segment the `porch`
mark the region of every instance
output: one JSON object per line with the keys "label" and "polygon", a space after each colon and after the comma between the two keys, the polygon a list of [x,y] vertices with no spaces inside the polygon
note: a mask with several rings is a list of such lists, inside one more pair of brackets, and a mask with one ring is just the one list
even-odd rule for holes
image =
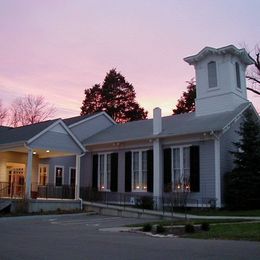
{"label": "porch", "polygon": [[[1,135],[0,154],[0,198],[23,199],[21,198],[32,199],[79,199],[80,173],[80,158],[85,154],[85,149],[72,133],[62,120],[56,120],[54,121],[48,121],[19,128],[8,129]],[[66,158],[72,155],[75,159],[73,167],[74,182],[67,186],[64,182],[64,168],[56,166],[52,177],[50,177],[48,164],[42,162],[52,158]]]}

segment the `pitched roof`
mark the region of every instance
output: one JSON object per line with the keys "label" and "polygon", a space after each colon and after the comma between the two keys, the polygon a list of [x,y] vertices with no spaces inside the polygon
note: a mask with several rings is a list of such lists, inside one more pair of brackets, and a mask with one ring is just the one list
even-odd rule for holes
{"label": "pitched roof", "polygon": [[39,133],[59,119],[53,119],[55,120],[50,120],[34,124],[26,126],[18,127],[14,128],[10,128],[5,131],[1,131],[0,140],[0,144],[16,143],[21,142],[27,141]]}
{"label": "pitched roof", "polygon": [[12,127],[2,126],[0,126],[0,133],[1,133],[10,129],[12,129]]}
{"label": "pitched roof", "polygon": [[88,118],[93,116],[94,115],[99,113],[92,113],[90,114],[81,116],[77,116],[69,118],[63,119],[64,123],[68,126],[69,126],[76,123]]}
{"label": "pitched roof", "polygon": [[[200,133],[212,131],[220,131],[238,115],[242,111],[251,103],[246,103],[241,105],[233,111],[226,112],[203,116],[196,116],[195,112],[163,117],[162,120],[162,132],[155,136],[162,137],[173,136],[177,136]],[[115,125],[112,126],[83,141],[83,145],[92,145],[97,144],[118,142],[136,140],[147,139],[155,137],[153,134],[153,119],[136,121],[123,124]]]}

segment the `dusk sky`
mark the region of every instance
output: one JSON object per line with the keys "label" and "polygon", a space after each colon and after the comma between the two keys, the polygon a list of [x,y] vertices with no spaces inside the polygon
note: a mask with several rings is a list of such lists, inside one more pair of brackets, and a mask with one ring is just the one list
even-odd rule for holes
{"label": "dusk sky", "polygon": [[[247,46],[248,50],[253,50],[256,44],[260,44],[260,25],[259,18],[260,0],[221,0],[215,1],[207,0],[188,0],[184,1],[170,0],[56,0],[0,0],[0,98],[6,107],[15,98],[26,94],[41,95],[57,108],[56,117],[67,117],[79,115],[85,89],[102,82],[106,74],[111,68],[115,68],[125,76],[127,81],[133,84],[137,95],[137,101],[152,115],[152,109],[157,106],[161,107],[164,115],[170,115],[178,99],[186,88],[186,82],[194,76],[194,68],[183,61],[184,57],[195,54],[205,46],[218,47],[233,44],[238,47]],[[248,97],[260,113],[260,97],[248,92]]]}

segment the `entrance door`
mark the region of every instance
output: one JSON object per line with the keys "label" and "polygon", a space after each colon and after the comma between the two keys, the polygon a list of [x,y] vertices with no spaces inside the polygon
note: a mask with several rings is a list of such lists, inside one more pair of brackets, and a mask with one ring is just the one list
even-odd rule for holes
{"label": "entrance door", "polygon": [[8,167],[8,174],[9,190],[8,192],[10,197],[23,197],[24,193],[25,181],[24,167]]}

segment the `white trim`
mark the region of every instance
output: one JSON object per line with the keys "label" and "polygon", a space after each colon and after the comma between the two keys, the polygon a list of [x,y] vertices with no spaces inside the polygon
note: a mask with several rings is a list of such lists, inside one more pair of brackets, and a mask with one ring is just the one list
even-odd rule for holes
{"label": "white trim", "polygon": [[99,116],[103,115],[110,121],[114,124],[118,124],[105,112],[101,112],[92,116],[90,116],[77,122],[70,125],[67,127],[71,128],[75,126],[79,125],[86,122],[87,121],[91,120]]}
{"label": "white trim", "polygon": [[[189,148],[193,145],[190,144],[188,145],[174,145],[170,147],[171,149],[171,177],[172,187],[171,187],[173,192],[177,192],[178,190],[175,189],[174,176],[174,168],[173,153],[173,149],[179,149],[180,156],[179,160],[180,166],[179,168],[180,172],[180,177],[182,176],[183,178],[184,174],[184,157],[183,152],[184,154],[184,148]],[[183,184],[183,179],[181,179],[181,183]],[[189,191],[190,193],[190,190]]]}
{"label": "white trim", "polygon": [[44,164],[42,163],[38,165],[38,185],[40,185],[40,167],[46,167],[47,171],[46,186],[48,184],[49,180],[49,164]]}
{"label": "white trim", "polygon": [[76,184],[76,167],[69,167],[69,179],[68,183],[71,187],[71,170],[74,169],[75,171],[75,186]]}
{"label": "white trim", "polygon": [[220,142],[218,138],[215,138],[214,143],[214,154],[215,160],[214,164],[215,174],[215,196],[217,200],[216,202],[216,206],[219,208],[220,208],[222,203],[221,198],[221,180],[220,163]]}
{"label": "white trim", "polygon": [[239,112],[231,121],[222,128],[222,134],[223,134],[227,131],[228,131],[232,123],[237,121],[242,115],[250,106],[254,108],[250,102],[246,107]]}
{"label": "white trim", "polygon": [[198,54],[184,58],[184,61],[191,65],[193,65],[204,58],[209,54],[221,54],[230,53],[234,55],[239,57],[246,65],[249,65],[254,63],[254,60],[248,54],[244,48],[240,49],[237,48],[233,45],[229,45],[220,48],[206,47],[201,50]]}
{"label": "white trim", "polygon": [[54,168],[54,186],[57,187],[62,187],[60,186],[56,186],[56,169],[58,168],[62,168],[62,185],[64,185],[64,166],[60,165],[55,165]]}
{"label": "white trim", "polygon": [[[134,186],[134,158],[133,154],[136,152],[138,152],[138,173],[139,185],[143,186],[142,185],[142,177],[143,173],[142,162],[143,159],[142,154],[144,151],[147,154],[148,149],[142,149],[138,150],[131,150],[131,192],[147,192],[147,182],[146,185],[146,190],[142,189],[135,189]],[[146,170],[146,176],[147,174],[147,168]],[[147,181],[147,175],[146,177],[146,183]],[[148,158],[147,159],[148,161]]]}
{"label": "white trim", "polygon": [[[98,153],[98,191],[104,192],[103,191],[109,192],[111,191],[110,188],[106,187],[108,186],[107,165],[107,159],[109,154],[110,156],[110,161],[111,159],[111,154],[113,153],[109,152],[104,152],[106,153]],[[104,189],[101,189],[100,180],[100,156],[103,155],[104,155]],[[110,170],[110,186],[111,184],[111,168]],[[110,162],[110,168],[111,166],[111,160]]]}

